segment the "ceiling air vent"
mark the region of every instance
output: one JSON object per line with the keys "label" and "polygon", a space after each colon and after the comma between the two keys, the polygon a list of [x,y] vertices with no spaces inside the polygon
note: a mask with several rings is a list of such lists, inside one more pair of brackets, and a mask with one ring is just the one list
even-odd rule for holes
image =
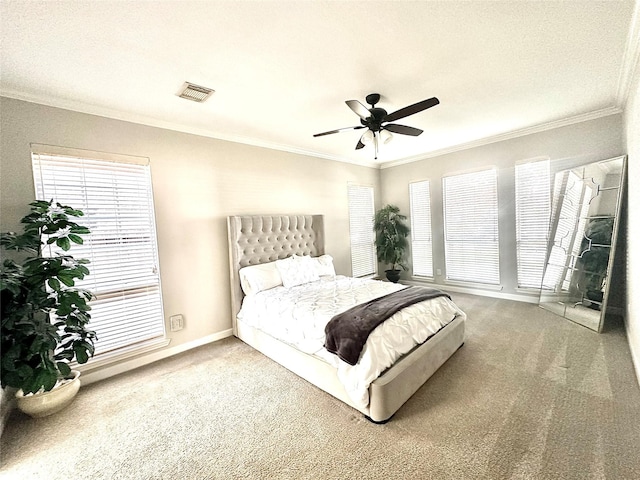
{"label": "ceiling air vent", "polygon": [[194,101],[199,103],[203,102],[210,96],[214,93],[214,90],[187,82],[185,82],[181,88],[177,95],[182,98]]}

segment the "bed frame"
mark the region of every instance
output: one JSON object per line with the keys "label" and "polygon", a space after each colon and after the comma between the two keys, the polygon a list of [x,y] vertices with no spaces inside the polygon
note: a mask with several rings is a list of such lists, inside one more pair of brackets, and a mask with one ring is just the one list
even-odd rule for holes
{"label": "bed frame", "polygon": [[404,356],[369,386],[370,403],[367,408],[359,408],[353,404],[337,376],[336,369],[321,359],[302,352],[256,329],[237,321],[236,317],[240,309],[243,297],[238,274],[240,268],[286,258],[294,254],[318,256],[324,254],[324,224],[322,215],[274,215],[270,216],[228,216],[228,229],[233,332],[235,336],[275,361],[321,389],[361,412],[370,420],[376,423],[385,423],[464,342],[464,318],[457,317],[427,341]]}

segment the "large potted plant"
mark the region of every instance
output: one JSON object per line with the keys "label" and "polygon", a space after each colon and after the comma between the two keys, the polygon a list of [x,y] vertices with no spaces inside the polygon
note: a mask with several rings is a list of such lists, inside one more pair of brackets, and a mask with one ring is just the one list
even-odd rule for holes
{"label": "large potted plant", "polygon": [[[54,202],[36,201],[30,204],[32,212],[22,219],[23,233],[4,232],[0,237],[4,260],[0,272],[1,314],[1,387],[17,389],[16,395],[18,407],[32,416],[45,416],[60,410],[72,401],[79,388],[79,372],[71,370],[70,363],[75,361],[80,364],[87,362],[94,352],[95,332],[88,329],[91,292],[75,287],[75,281],[89,274],[86,259],[77,259],[65,253],[75,244],[83,243],[82,235],[90,232],[87,228],[73,221],[73,217],[83,216],[83,212]],[[64,253],[51,253],[53,243]]]}
{"label": "large potted plant", "polygon": [[392,282],[398,282],[400,278],[401,269],[406,270],[407,266],[404,262],[404,258],[408,244],[407,238],[410,232],[410,228],[404,223],[407,217],[399,213],[399,207],[392,205],[387,205],[375,212],[374,223],[374,230],[376,234],[376,245],[378,261],[390,265],[390,269],[385,270],[387,279]]}

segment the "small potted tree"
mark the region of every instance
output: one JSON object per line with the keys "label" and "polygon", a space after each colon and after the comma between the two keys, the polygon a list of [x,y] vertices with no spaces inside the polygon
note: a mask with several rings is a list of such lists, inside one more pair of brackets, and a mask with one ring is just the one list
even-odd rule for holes
{"label": "small potted tree", "polygon": [[[93,297],[90,291],[74,287],[76,280],[84,278],[89,272],[86,266],[88,259],[74,259],[71,255],[51,253],[50,245],[55,244],[66,253],[73,243],[83,244],[82,235],[90,232],[87,228],[74,222],[72,218],[82,216],[84,212],[52,202],[36,201],[30,204],[31,213],[22,219],[23,233],[4,232],[0,237],[4,259],[0,272],[1,316],[1,387],[18,389],[16,393],[18,407],[32,416],[45,416],[60,410],[72,401],[79,388],[79,372],[71,370],[70,362],[85,363],[94,353],[95,332],[87,328],[90,318],[88,301]],[[11,249],[19,253],[7,256]]]}
{"label": "small potted tree", "polygon": [[580,265],[582,269],[582,277],[579,286],[583,294],[586,298],[589,307],[599,310],[604,297],[604,287],[609,261],[613,231],[613,218],[603,218],[591,218],[585,230],[581,246],[582,253],[580,260]]}
{"label": "small potted tree", "polygon": [[376,234],[376,245],[378,261],[390,265],[390,269],[385,270],[387,279],[395,283],[399,281],[400,277],[401,269],[406,270],[407,266],[404,262],[404,258],[408,244],[407,238],[410,232],[410,228],[404,223],[407,217],[399,213],[399,207],[392,205],[387,205],[377,211],[374,218],[374,230]]}

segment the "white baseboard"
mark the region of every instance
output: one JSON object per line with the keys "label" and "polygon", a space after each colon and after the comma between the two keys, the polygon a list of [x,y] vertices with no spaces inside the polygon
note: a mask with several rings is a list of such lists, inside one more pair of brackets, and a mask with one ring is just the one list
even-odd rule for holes
{"label": "white baseboard", "polygon": [[640,352],[636,352],[630,345],[631,356],[632,358],[632,362],[635,368],[635,371],[638,383],[640,386]]}
{"label": "white baseboard", "polygon": [[634,367],[637,380],[640,386],[640,344],[637,349],[635,344],[634,346],[632,333],[630,329],[628,321],[627,312],[625,312],[624,319],[624,323],[629,347],[631,355],[632,363]]}
{"label": "white baseboard", "polygon": [[[83,385],[87,385],[148,364],[161,360],[197,347],[223,339],[232,335],[232,328],[224,331],[209,335],[190,342],[173,347],[155,351],[133,359],[108,365],[103,368],[83,372],[81,378]],[[78,368],[81,372],[83,368]]]}
{"label": "white baseboard", "polygon": [[449,284],[440,284],[428,282],[421,282],[413,280],[403,280],[399,283],[411,285],[427,286],[445,291],[452,292],[465,293],[482,296],[529,303],[533,303],[537,304],[539,300],[539,296],[536,294],[512,294],[506,293],[496,290],[484,290],[471,287],[461,286]]}

